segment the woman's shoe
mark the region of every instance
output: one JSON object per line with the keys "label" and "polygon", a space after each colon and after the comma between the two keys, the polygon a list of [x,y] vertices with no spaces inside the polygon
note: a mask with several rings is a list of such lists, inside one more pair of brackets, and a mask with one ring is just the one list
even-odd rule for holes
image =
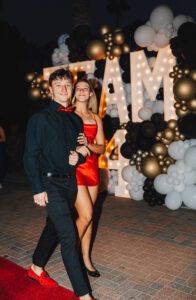
{"label": "woman's shoe", "polygon": [[88,275],[92,277],[100,277],[100,275],[99,271],[95,269],[94,271],[91,271],[85,267],[86,270]]}

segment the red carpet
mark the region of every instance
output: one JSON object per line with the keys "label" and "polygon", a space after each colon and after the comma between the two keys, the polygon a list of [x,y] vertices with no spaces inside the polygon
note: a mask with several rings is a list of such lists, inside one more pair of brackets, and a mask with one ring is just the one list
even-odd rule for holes
{"label": "red carpet", "polygon": [[23,268],[5,259],[0,257],[0,300],[78,300],[78,299],[73,292],[66,289],[62,287],[50,288],[46,288],[41,286],[37,283],[28,279],[27,276],[27,271]]}

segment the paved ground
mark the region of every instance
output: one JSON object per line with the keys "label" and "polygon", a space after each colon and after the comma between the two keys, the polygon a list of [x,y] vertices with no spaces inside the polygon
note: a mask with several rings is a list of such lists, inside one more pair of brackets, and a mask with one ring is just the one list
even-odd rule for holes
{"label": "paved ground", "polygon": [[[101,195],[97,209],[97,221],[101,215],[93,250],[93,260],[101,275],[100,279],[90,279],[95,296],[100,300],[157,299],[196,299],[196,211],[184,209],[173,212],[164,207],[149,207],[144,201],[138,202],[127,199]],[[0,190],[0,255],[26,268],[30,266],[31,256],[44,223],[45,210],[33,205],[30,189],[26,182],[8,182],[3,190]],[[61,285],[70,288],[70,284],[65,273],[58,247],[49,262],[47,270]]]}

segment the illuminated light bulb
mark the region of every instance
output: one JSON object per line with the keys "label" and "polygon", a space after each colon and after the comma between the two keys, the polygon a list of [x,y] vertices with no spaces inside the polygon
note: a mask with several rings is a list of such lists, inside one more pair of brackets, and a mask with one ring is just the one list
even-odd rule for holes
{"label": "illuminated light bulb", "polygon": [[153,81],[153,77],[149,77],[149,81]]}
{"label": "illuminated light bulb", "polygon": [[78,67],[74,67],[74,70],[77,71],[78,69]]}
{"label": "illuminated light bulb", "polygon": [[150,72],[150,70],[148,69],[144,71],[146,72],[144,73],[149,74]]}
{"label": "illuminated light bulb", "polygon": [[174,60],[173,59],[169,59],[169,63],[172,64],[174,63]]}
{"label": "illuminated light bulb", "polygon": [[112,68],[111,67],[110,72],[114,72],[114,69]]}
{"label": "illuminated light bulb", "polygon": [[163,67],[161,67],[160,70],[162,72],[166,69]]}
{"label": "illuminated light bulb", "polygon": [[145,66],[147,64],[144,62],[143,61],[142,66]]}
{"label": "illuminated light bulb", "polygon": [[165,64],[167,62],[167,58],[164,58],[163,61]]}
{"label": "illuminated light bulb", "polygon": [[157,79],[159,82],[161,80],[161,76],[158,76]]}
{"label": "illuminated light bulb", "polygon": [[118,142],[121,140],[118,138],[115,140]]}
{"label": "illuminated light bulb", "polygon": [[126,106],[123,107],[125,111],[127,108]]}
{"label": "illuminated light bulb", "polygon": [[168,49],[167,53],[170,54],[171,53],[171,49]]}
{"label": "illuminated light bulb", "polygon": [[112,80],[112,78],[109,78],[110,83]]}
{"label": "illuminated light bulb", "polygon": [[115,97],[112,99],[115,101],[118,99]]}
{"label": "illuminated light bulb", "polygon": [[120,90],[123,90],[123,87],[120,87]]}
{"label": "illuminated light bulb", "polygon": [[141,73],[137,73],[137,77],[141,77]]}
{"label": "illuminated light bulb", "polygon": [[120,162],[117,162],[117,166],[120,166]]}
{"label": "illuminated light bulb", "polygon": [[142,55],[138,55],[138,59],[141,60],[142,59]]}
{"label": "illuminated light bulb", "polygon": [[90,65],[87,65],[87,69],[90,69]]}
{"label": "illuminated light bulb", "polygon": [[125,100],[125,97],[124,96],[120,99]]}
{"label": "illuminated light bulb", "polygon": [[153,86],[153,90],[157,90],[157,86]]}
{"label": "illuminated light bulb", "polygon": [[80,69],[83,70],[84,70],[84,66],[80,66]]}
{"label": "illuminated light bulb", "polygon": [[137,92],[139,95],[142,94],[141,90],[137,90],[139,91]]}
{"label": "illuminated light bulb", "polygon": [[137,68],[140,69],[141,68],[140,64],[137,64]]}
{"label": "illuminated light bulb", "polygon": [[138,84],[136,85],[141,86],[141,82],[140,81],[136,83]]}

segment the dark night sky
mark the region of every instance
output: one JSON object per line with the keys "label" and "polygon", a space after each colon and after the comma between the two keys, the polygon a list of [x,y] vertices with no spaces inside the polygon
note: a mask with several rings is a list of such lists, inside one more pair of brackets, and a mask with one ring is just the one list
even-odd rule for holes
{"label": "dark night sky", "polygon": [[[35,0],[31,1],[25,0],[1,0],[1,10],[0,14],[1,18],[10,24],[16,26],[21,33],[27,40],[35,43],[41,45],[50,41],[56,41],[59,36],[64,33],[70,33],[72,26],[72,0]],[[163,1],[159,0],[130,0],[131,8],[128,12],[124,13],[121,18],[121,25],[129,24],[135,20],[147,20],[153,8],[160,4],[169,4],[173,11],[175,16],[178,14],[190,15],[196,20],[196,0],[167,0]],[[91,27],[94,32],[98,29],[100,25],[107,24],[113,25],[115,22],[115,18],[106,12],[106,0],[90,0],[91,6],[90,10],[91,14]]]}

